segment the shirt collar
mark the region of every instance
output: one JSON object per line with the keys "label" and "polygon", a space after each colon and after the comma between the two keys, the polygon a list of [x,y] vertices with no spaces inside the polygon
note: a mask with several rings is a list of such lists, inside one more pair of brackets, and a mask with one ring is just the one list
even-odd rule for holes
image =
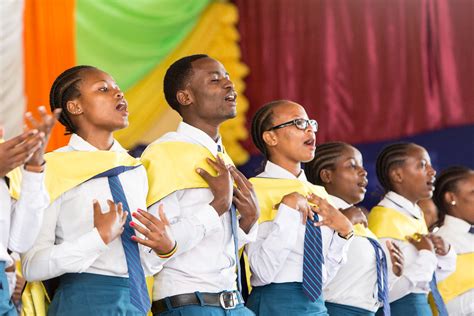
{"label": "shirt collar", "polygon": [[344,200],[336,196],[331,195],[329,194],[330,199],[333,203],[332,204],[338,209],[346,209],[354,205],[348,203]]}
{"label": "shirt collar", "polygon": [[417,218],[422,218],[422,211],[420,207],[415,203],[413,203],[404,197],[400,195],[393,191],[389,191],[385,196],[384,200],[388,200],[393,206],[394,207],[401,210],[405,210],[407,212],[411,215]]}
{"label": "shirt collar", "polygon": [[[68,144],[73,150],[78,151],[97,151],[100,149],[98,149],[76,134],[72,134]],[[126,152],[126,150],[120,145],[118,141],[114,139],[113,145],[112,146],[109,150],[109,151],[118,152]]]}
{"label": "shirt collar", "polygon": [[269,161],[267,161],[265,167],[264,174],[268,176],[273,178],[290,179],[297,179],[303,181],[307,181],[303,168],[301,171],[298,177],[294,176],[292,173],[278,165]]}
{"label": "shirt collar", "polygon": [[447,215],[445,217],[444,223],[443,227],[445,225],[455,229],[458,232],[469,232],[471,225],[467,222],[459,218],[453,216]]}
{"label": "shirt collar", "polygon": [[199,144],[205,147],[216,157],[218,150],[218,146],[220,146],[224,152],[225,150],[222,144],[222,139],[219,134],[217,141],[215,141],[207,134],[203,131],[199,129],[184,122],[180,122],[177,129],[177,133],[181,134],[193,140]]}

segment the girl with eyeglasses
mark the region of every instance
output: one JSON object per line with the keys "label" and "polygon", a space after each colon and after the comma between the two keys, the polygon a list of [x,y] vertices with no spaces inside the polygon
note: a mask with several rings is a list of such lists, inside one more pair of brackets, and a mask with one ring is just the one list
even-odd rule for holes
{"label": "girl with eyeglasses", "polygon": [[303,106],[285,99],[268,103],[258,110],[252,121],[252,136],[254,143],[266,158],[265,170],[256,177],[250,180],[256,192],[260,209],[259,228],[257,241],[247,245],[246,249],[252,275],[250,279],[253,288],[246,305],[258,315],[327,315],[321,291],[323,284],[331,279],[344,261],[353,233],[352,223],[326,200],[328,196],[323,187],[311,185],[307,180],[300,163],[313,160],[316,143],[317,122],[308,118]]}

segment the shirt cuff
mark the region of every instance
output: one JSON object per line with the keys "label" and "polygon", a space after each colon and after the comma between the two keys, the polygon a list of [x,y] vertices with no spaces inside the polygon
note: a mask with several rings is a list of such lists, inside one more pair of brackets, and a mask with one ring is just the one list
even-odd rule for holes
{"label": "shirt cuff", "polygon": [[85,252],[90,252],[95,251],[100,253],[105,251],[109,249],[108,245],[104,243],[97,229],[97,228],[94,227],[92,231],[82,236],[78,239],[78,244],[80,249],[81,249]]}
{"label": "shirt cuff", "polygon": [[40,173],[32,172],[28,171],[23,168],[21,168],[22,172],[21,191],[22,192],[36,192],[44,190],[44,185],[45,173],[44,171]]}
{"label": "shirt cuff", "polygon": [[449,251],[448,252],[445,256],[436,256],[437,260],[437,270],[450,271],[454,272],[456,269],[456,262],[457,256],[452,246],[451,246]]}
{"label": "shirt cuff", "polygon": [[345,239],[339,236],[338,232],[334,232],[333,235],[330,246],[329,245],[328,256],[333,260],[336,262],[340,263],[344,263],[347,259],[347,254],[351,243],[354,238],[354,237],[348,238],[350,239]]}
{"label": "shirt cuff", "polygon": [[250,232],[246,233],[238,226],[238,237],[239,243],[245,244],[256,241],[258,234],[258,221],[256,221],[249,231]]}
{"label": "shirt cuff", "polygon": [[207,234],[212,231],[218,229],[221,225],[221,221],[219,216],[217,212],[211,205],[207,205],[202,208],[203,209],[199,211],[194,214],[195,219],[196,218],[197,222],[204,226],[205,230],[205,234]]}

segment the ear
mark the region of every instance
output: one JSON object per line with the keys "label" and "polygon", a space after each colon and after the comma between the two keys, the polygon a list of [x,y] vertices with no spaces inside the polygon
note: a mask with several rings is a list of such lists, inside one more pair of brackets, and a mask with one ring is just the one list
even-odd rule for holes
{"label": "ear", "polygon": [[457,200],[455,198],[455,194],[452,192],[447,191],[446,193],[445,191],[443,198],[446,203],[450,205],[452,205],[453,201]]}
{"label": "ear", "polygon": [[401,168],[397,167],[393,168],[389,171],[389,177],[392,183],[402,183],[403,181],[403,172]]}
{"label": "ear", "polygon": [[83,110],[80,104],[75,100],[71,100],[67,102],[66,107],[69,115],[79,115],[83,113]]}
{"label": "ear", "polygon": [[179,103],[184,106],[188,106],[193,103],[193,96],[191,92],[189,90],[185,89],[186,90],[179,90],[177,93],[176,97]]}
{"label": "ear", "polygon": [[265,131],[262,136],[263,140],[266,144],[267,146],[272,147],[276,146],[278,143],[278,139],[274,132],[272,131]]}
{"label": "ear", "polygon": [[332,171],[328,169],[322,169],[320,172],[320,177],[323,182],[323,183],[328,184],[332,182]]}

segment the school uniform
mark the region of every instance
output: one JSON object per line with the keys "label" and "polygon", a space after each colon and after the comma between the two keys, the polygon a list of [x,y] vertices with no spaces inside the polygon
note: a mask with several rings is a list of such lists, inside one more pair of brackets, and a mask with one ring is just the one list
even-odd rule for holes
{"label": "school uniform", "polygon": [[[256,223],[247,234],[236,224],[233,234],[232,223],[232,212],[229,211],[220,216],[210,204],[214,197],[206,182],[195,172],[195,167],[208,168],[205,157],[214,158],[218,153],[226,155],[220,136],[216,142],[201,130],[183,122],[178,127],[176,132],[167,133],[148,147],[142,156],[142,160],[147,168],[150,184],[150,190],[148,202],[150,212],[156,212],[159,204],[163,204],[166,215],[170,222],[172,233],[177,242],[178,248],[176,254],[165,263],[161,272],[155,275],[152,310],[154,314],[167,315],[248,315],[252,313],[244,305],[236,284],[237,277],[236,270],[237,260],[234,233],[238,239],[238,249],[250,241],[255,240],[258,226]],[[155,184],[161,184],[160,188],[156,188]],[[223,304],[230,309],[225,310]]]}
{"label": "school uniform", "polygon": [[[148,187],[145,169],[140,164],[128,170],[121,166],[110,170],[123,169],[121,173],[113,175],[99,175],[79,184],[55,197],[46,211],[38,238],[32,248],[22,256],[23,274],[27,281],[42,281],[59,277],[59,286],[54,295],[47,315],[122,315],[143,315],[147,313],[132,302],[131,290],[129,284],[135,280],[130,279],[129,271],[140,271],[140,261],[143,267],[140,274],[151,275],[160,270],[160,259],[153,253],[149,253],[140,245],[134,269],[129,266],[125,245],[130,245],[120,236],[108,244],[104,243],[98,231],[94,226],[93,200],[97,199],[104,214],[108,209],[107,199],[116,202],[116,194],[111,183],[111,178],[119,179],[124,195],[124,211],[133,212],[139,208],[146,211],[146,196]],[[103,153],[74,133],[67,146],[58,149],[55,153],[90,153],[95,156]],[[128,157],[124,148],[115,140],[113,146],[106,154],[120,154]],[[78,168],[72,161],[69,168]],[[88,162],[92,165],[98,162],[93,159]]]}
{"label": "school uniform", "polygon": [[[375,235],[371,234],[367,237],[358,235],[357,230],[348,251],[347,261],[339,270],[333,279],[324,286],[324,296],[329,315],[344,315],[373,316],[383,303],[378,299],[377,267],[376,253],[374,247],[369,238],[376,239]],[[352,206],[341,198],[331,195],[329,196],[337,209],[346,209]]]}
{"label": "school uniform", "polygon": [[[263,221],[260,224],[257,240],[247,245],[246,249],[252,274],[250,279],[252,287],[252,291],[246,305],[258,315],[327,315],[322,295],[313,301],[304,293],[302,288],[303,276],[304,246],[306,226],[302,224],[302,217],[300,212],[284,204],[280,203],[272,219]],[[321,268],[320,283],[325,284],[331,280],[346,259],[349,246],[353,238],[347,240],[342,238],[330,228],[323,226],[319,229],[322,240],[322,249],[324,261]],[[278,181],[282,179],[299,180],[300,183],[312,185],[308,183],[303,169],[298,177],[272,162],[268,161],[265,166],[265,170],[254,180],[269,178],[268,181]],[[319,187],[322,193],[327,194],[323,188]],[[263,196],[258,202],[263,203]],[[281,196],[277,202],[281,202]]]}
{"label": "school uniform", "polygon": [[447,309],[450,315],[457,315],[461,316],[474,315],[474,227],[467,222],[459,218],[448,215],[446,215],[443,226],[435,233],[450,243],[457,255],[457,262],[456,271],[438,284],[438,287],[443,298],[445,300]]}
{"label": "school uniform", "polygon": [[[456,262],[455,251],[451,248],[446,256],[439,256],[427,250],[419,251],[404,238],[415,233],[427,234],[428,231],[420,208],[402,196],[390,190],[369,215],[369,227],[379,238],[381,244],[384,249],[390,266],[391,262],[389,252],[385,244],[387,239],[397,244],[400,248],[404,255],[404,271],[401,277],[396,277],[390,268],[388,272],[391,285],[389,296],[392,315],[412,315],[423,316],[432,314],[427,301],[427,295],[430,290],[430,283],[435,275],[438,282],[454,271]],[[398,229],[397,234],[389,233],[394,229]]]}
{"label": "school uniform", "polygon": [[44,211],[49,202],[49,199],[44,186],[44,173],[40,173],[28,172],[21,167],[15,171],[21,172],[21,193],[18,200],[13,199],[9,191],[10,179],[1,178],[0,181],[0,315],[17,315],[11,300],[12,294],[5,269],[15,263],[7,251],[23,252],[29,249],[33,244],[39,232]]}

